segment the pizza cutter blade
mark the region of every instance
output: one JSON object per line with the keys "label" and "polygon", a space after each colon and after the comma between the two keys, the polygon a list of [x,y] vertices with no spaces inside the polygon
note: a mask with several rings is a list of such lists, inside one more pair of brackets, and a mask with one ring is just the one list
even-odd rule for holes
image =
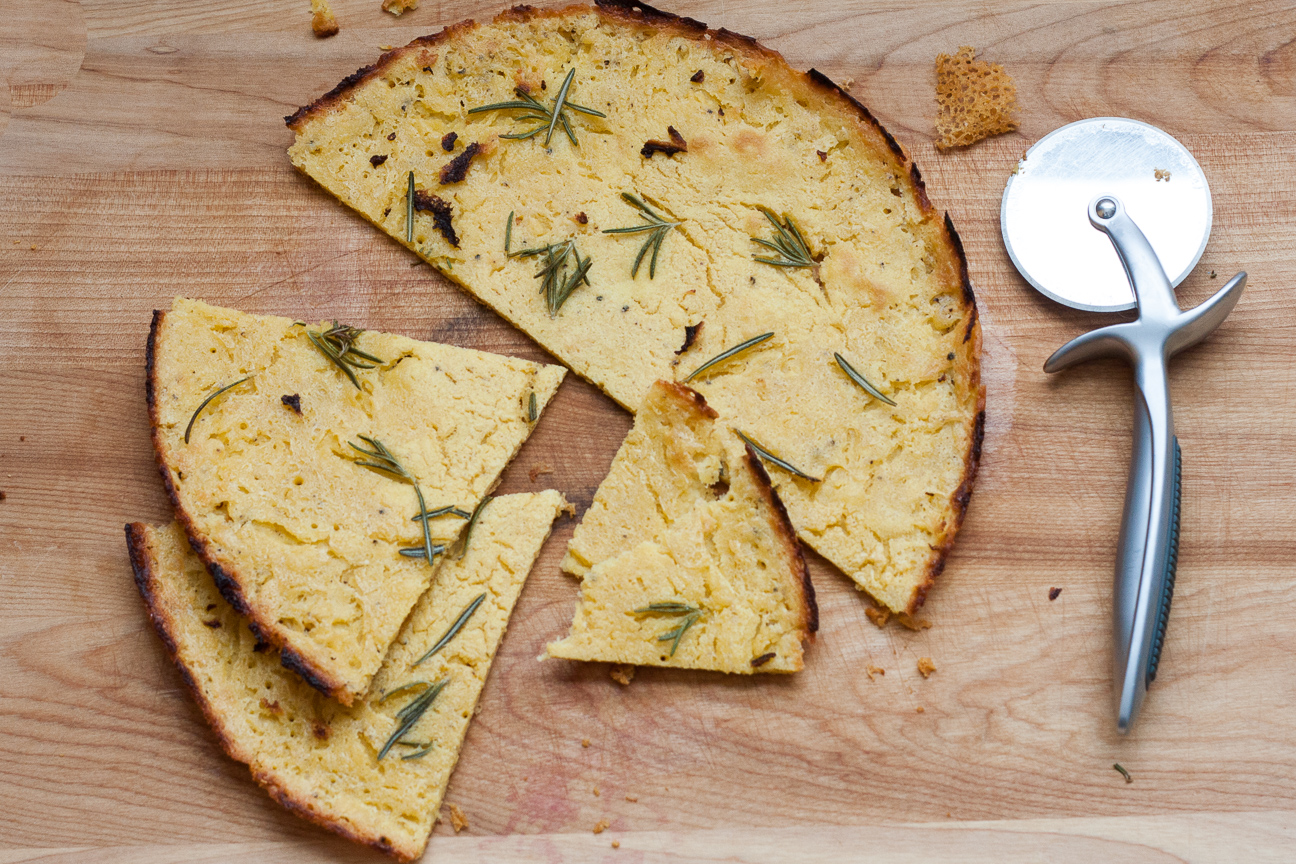
{"label": "pizza cutter blade", "polygon": [[1240,271],[1206,302],[1186,312],[1179,307],[1173,290],[1197,264],[1208,240],[1213,214],[1209,189],[1199,165],[1178,141],[1153,126],[1122,118],[1097,118],[1074,123],[1054,131],[1031,147],[1006,187],[1001,206],[1001,231],[1010,256],[1023,277],[1045,295],[1066,305],[1093,311],[1139,310],[1137,320],[1098,328],[1065,344],[1044,363],[1048,374],[1097,357],[1118,356],[1133,364],[1135,372],[1134,440],[1115,569],[1113,615],[1113,651],[1117,728],[1122,734],[1131,728],[1159,666],[1173,591],[1178,549],[1182,454],[1174,432],[1167,375],[1169,358],[1208,336],[1234,308],[1245,286],[1247,274]]}

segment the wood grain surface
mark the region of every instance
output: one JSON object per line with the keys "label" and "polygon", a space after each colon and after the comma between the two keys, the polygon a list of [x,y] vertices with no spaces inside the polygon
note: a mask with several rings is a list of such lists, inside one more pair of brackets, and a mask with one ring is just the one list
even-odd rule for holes
{"label": "wood grain surface", "polygon": [[[959,545],[923,613],[935,626],[919,632],[869,623],[866,598],[822,560],[810,558],[824,625],[801,674],[775,681],[643,669],[628,688],[612,682],[606,666],[535,661],[544,642],[565,631],[578,591],[557,567],[573,522],[560,523],[522,597],[447,794],[471,820],[463,834],[438,826],[428,861],[1292,861],[1296,839],[1296,368],[1296,4],[1209,2],[824,2],[684,0],[669,10],[761,38],[800,68],[815,66],[851,88],[916,156],[936,207],[949,210],[965,240],[985,326],[988,423],[982,471]],[[307,1],[0,0],[0,606],[0,861],[375,861],[280,810],[217,747],[150,628],[132,583],[121,532],[124,521],[170,519],[149,446],[143,399],[143,349],[151,311],[179,293],[254,312],[323,318],[542,360],[544,352],[290,169],[282,117],[391,45],[499,9],[492,3],[427,1],[397,20],[372,0],[332,0],[343,31],[325,42],[311,36]],[[1215,228],[1201,264],[1179,291],[1185,306],[1200,302],[1239,268],[1252,277],[1237,310],[1207,342],[1174,360],[1171,377],[1184,464],[1183,541],[1165,659],[1136,730],[1121,739],[1110,709],[1110,580],[1129,449],[1131,380],[1122,365],[1099,362],[1047,379],[1042,360],[1068,338],[1111,319],[1059,308],[1029,290],[1004,255],[996,218],[1004,181],[1028,144],[1062,123],[1103,114],[1148,120],[1181,139],[1200,161],[1214,192]],[[571,375],[502,483],[503,492],[558,487],[583,509],[602,478],[631,419],[593,388]],[[1022,131],[957,154],[932,148],[933,56],[964,44],[1007,66],[1020,87]],[[938,671],[922,679],[917,658],[931,657]]]}

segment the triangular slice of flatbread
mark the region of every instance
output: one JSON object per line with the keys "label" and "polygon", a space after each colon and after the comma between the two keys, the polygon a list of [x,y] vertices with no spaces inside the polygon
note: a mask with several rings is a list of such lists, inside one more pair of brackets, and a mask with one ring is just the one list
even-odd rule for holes
{"label": "triangular slice of flatbread", "polygon": [[803,643],[817,628],[817,609],[806,565],[782,505],[755,453],[720,424],[702,397],[685,386],[663,381],[651,388],[624,443],[571,541],[564,568],[584,578],[570,636],[547,647],[549,657],[713,670],[733,673],[790,672],[803,668]]}
{"label": "triangular slice of flatbread", "polygon": [[[417,492],[430,511],[454,505],[459,510],[428,520],[430,538],[449,552],[475,509],[521,446],[566,373],[559,367],[375,332],[325,340],[332,324],[303,324],[177,299],[170,312],[156,313],[149,342],[147,384],[155,450],[180,522],[226,598],[251,621],[263,640],[281,649],[283,662],[316,687],[347,705],[364,693],[403,621],[428,586],[444,554],[427,561],[400,552],[426,547]],[[381,444],[416,484],[360,463],[382,464],[351,445],[374,451]],[[348,346],[345,369],[329,357]]]}
{"label": "triangular slice of flatbread", "polygon": [[[419,601],[375,678],[372,692],[348,709],[317,692],[279,664],[274,652],[255,638],[240,615],[224,601],[177,523],[163,529],[132,523],[126,530],[136,580],[156,627],[223,747],[232,758],[248,764],[256,781],[289,810],[336,833],[409,862],[423,852],[492,661],[523,583],[564,502],[553,490],[495,498],[482,510],[464,557],[441,568],[430,590]],[[399,725],[398,713],[429,690],[413,683],[444,684],[420,718],[379,761],[377,756]],[[479,598],[483,598],[458,631],[436,654],[415,665]]]}

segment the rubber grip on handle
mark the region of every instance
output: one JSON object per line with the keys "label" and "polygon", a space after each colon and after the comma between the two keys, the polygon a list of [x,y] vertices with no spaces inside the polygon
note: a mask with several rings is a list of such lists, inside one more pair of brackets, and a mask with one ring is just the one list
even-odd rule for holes
{"label": "rubber grip on handle", "polygon": [[1150,685],[1155,679],[1165,639],[1176,574],[1179,537],[1182,456],[1178,441],[1174,438],[1174,462],[1170,521],[1167,543],[1166,566],[1148,667],[1146,683]]}

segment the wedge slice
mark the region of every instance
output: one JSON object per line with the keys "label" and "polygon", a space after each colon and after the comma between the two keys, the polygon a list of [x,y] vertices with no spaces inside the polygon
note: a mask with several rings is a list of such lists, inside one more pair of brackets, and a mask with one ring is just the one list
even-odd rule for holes
{"label": "wedge slice", "polygon": [[564,568],[583,577],[580,598],[569,637],[547,646],[548,657],[714,670],[733,673],[790,672],[802,669],[803,643],[817,628],[817,610],[808,571],[782,505],[755,453],[716,421],[716,416],[699,393],[664,380],[650,389],[634,424],[569,545]]}
{"label": "wedge slice", "polygon": [[[259,642],[236,611],[223,600],[178,523],[164,528],[128,524],[127,537],[136,581],[158,631],[228,756],[249,765],[254,779],[287,809],[336,833],[408,861],[422,855],[492,661],[524,581],[564,501],[558,492],[497,497],[483,509],[464,558],[445,565],[402,629],[374,682],[373,693],[347,708],[317,692],[279,664],[274,652]],[[376,758],[399,725],[398,713],[429,690],[417,681],[442,687],[417,721],[382,758]],[[443,648],[421,663],[417,663],[476,602],[476,609]]]}
{"label": "wedge slice", "polygon": [[[427,559],[404,556],[427,546],[419,513],[419,493],[430,511],[454,505],[459,511],[427,520],[432,544],[452,548],[469,515],[531,432],[531,395],[538,413],[554,394],[566,370],[506,357],[369,331],[322,343],[332,324],[302,325],[285,318],[256,316],[178,298],[169,313],[155,313],[148,351],[148,394],[155,452],[178,518],[230,604],[247,616],[263,640],[281,649],[283,662],[316,687],[347,705],[363,694],[411,608],[427,588],[443,555]],[[375,452],[380,444],[407,476],[381,470],[384,460],[354,448]],[[344,369],[327,355],[344,343],[350,349]]]}

